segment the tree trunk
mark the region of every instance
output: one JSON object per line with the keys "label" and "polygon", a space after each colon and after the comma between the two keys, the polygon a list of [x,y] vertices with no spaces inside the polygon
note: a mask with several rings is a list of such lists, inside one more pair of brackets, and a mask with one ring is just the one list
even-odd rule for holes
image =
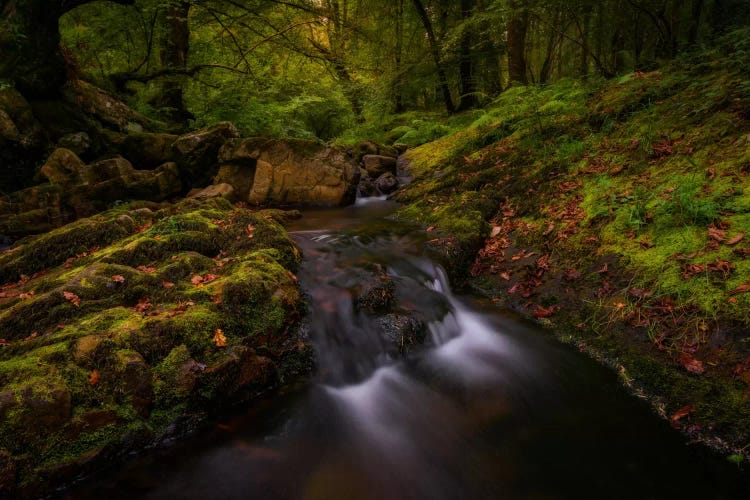
{"label": "tree trunk", "polygon": [[515,0],[510,2],[511,16],[508,24],[507,43],[508,61],[509,85],[518,84],[526,85],[528,82],[527,74],[526,49],[526,38],[529,21],[529,14],[528,10],[524,4],[524,0],[521,1]]}
{"label": "tree trunk", "polygon": [[403,70],[402,66],[403,50],[404,21],[403,17],[404,13],[404,0],[396,0],[395,15],[395,52],[394,56],[395,62],[395,74],[393,82],[393,89],[394,109],[396,113],[402,113],[404,110],[403,95]]}
{"label": "tree trunk", "polygon": [[[58,24],[60,17],[69,11],[92,0],[0,0],[0,75],[0,79],[12,81],[18,90],[28,98],[52,98],[58,95],[67,78],[65,60],[59,46],[60,38]],[[135,0],[112,0],[120,4],[133,4]]]}
{"label": "tree trunk", "polygon": [[[462,31],[460,43],[460,59],[459,63],[460,89],[460,102],[458,107],[458,111],[463,111],[475,108],[478,106],[476,79],[474,72],[472,45],[473,40],[472,29],[465,25]],[[475,0],[461,0],[461,13],[463,22],[467,23],[472,17],[475,4]]]}
{"label": "tree trunk", "polygon": [[[183,1],[168,4],[162,13],[163,37],[160,44],[160,59],[163,69],[174,70],[179,73],[187,70],[190,34],[188,18],[191,6],[191,2]],[[160,110],[165,119],[177,123],[185,123],[194,116],[186,109],[183,93],[184,76],[172,76],[164,79],[161,86],[160,94],[153,105]]]}
{"label": "tree trunk", "polygon": [[693,0],[691,11],[691,20],[688,38],[688,45],[693,46],[697,44],[700,26],[701,17],[703,13],[704,0]]}
{"label": "tree trunk", "polygon": [[427,36],[432,57],[437,69],[440,89],[441,89],[446,109],[451,114],[455,112],[455,108],[452,99],[445,71],[442,64],[441,49],[437,39],[430,19],[421,0],[411,0],[423,25]]}

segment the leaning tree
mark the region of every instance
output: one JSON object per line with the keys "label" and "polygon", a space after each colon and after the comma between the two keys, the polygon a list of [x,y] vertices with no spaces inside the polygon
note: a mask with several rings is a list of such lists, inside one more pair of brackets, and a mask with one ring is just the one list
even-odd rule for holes
{"label": "leaning tree", "polygon": [[[10,81],[26,97],[32,99],[53,97],[59,92],[66,80],[66,68],[65,59],[60,47],[59,20],[64,14],[82,5],[97,0],[0,0],[0,80]],[[133,4],[135,0],[110,0],[119,4]]]}

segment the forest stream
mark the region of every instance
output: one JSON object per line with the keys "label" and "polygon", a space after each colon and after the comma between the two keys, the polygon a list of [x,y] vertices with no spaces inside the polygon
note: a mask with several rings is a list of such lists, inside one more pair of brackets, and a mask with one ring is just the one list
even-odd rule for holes
{"label": "forest stream", "polygon": [[[736,466],[696,445],[688,445],[669,424],[654,414],[647,403],[628,395],[613,372],[527,323],[480,299],[452,293],[445,271],[425,254],[426,233],[410,225],[388,219],[396,204],[380,200],[343,209],[308,211],[289,228],[305,255],[299,279],[310,300],[309,336],[317,352],[318,371],[312,383],[266,399],[241,414],[185,441],[132,458],[127,464],[61,495],[69,499],[110,498],[335,499],[610,498],[746,498],[748,483]],[[385,334],[390,320],[360,311],[353,297],[364,276],[385,273],[395,284],[395,309],[426,326],[425,344],[403,356]]]}

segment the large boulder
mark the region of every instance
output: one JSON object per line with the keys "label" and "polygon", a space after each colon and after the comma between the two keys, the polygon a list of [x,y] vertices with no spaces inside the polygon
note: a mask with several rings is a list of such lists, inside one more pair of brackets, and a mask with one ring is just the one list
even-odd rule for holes
{"label": "large boulder", "polygon": [[239,137],[239,133],[235,126],[228,122],[219,122],[209,127],[180,136],[174,141],[172,148],[178,159],[178,163],[181,168],[181,176],[185,187],[203,187],[209,184],[218,171],[217,153],[227,140]]}
{"label": "large boulder", "polygon": [[86,167],[83,161],[73,152],[64,148],[57,148],[50,156],[42,167],[40,173],[53,184],[65,186],[82,182],[82,174]]}
{"label": "large boulder", "polygon": [[393,174],[389,172],[382,175],[375,181],[376,186],[379,191],[384,194],[390,194],[397,190],[399,186],[399,181]]}
{"label": "large boulder", "polygon": [[341,206],[354,203],[360,176],[358,166],[341,150],[310,141],[253,138],[241,140],[229,140],[222,148],[219,154],[219,160],[225,173],[233,172],[241,175],[230,176],[225,174],[219,180],[233,184],[238,194],[243,194],[251,178],[253,180],[246,200],[255,205],[282,205],[286,204],[310,206]]}

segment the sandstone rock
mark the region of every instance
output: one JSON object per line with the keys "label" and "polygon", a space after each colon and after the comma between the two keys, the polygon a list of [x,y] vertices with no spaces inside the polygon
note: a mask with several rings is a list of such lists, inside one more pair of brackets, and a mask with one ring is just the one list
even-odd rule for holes
{"label": "sandstone rock", "polygon": [[200,199],[204,199],[222,197],[229,199],[232,198],[234,191],[235,191],[233,186],[227,183],[222,183],[209,186],[194,193],[189,196],[191,198]]}
{"label": "sandstone rock", "polygon": [[74,153],[68,149],[58,148],[49,157],[41,169],[41,174],[51,182],[63,186],[72,184],[82,182],[81,172],[85,169],[85,165],[81,159]]}
{"label": "sandstone rock", "polygon": [[376,181],[376,185],[379,191],[384,194],[388,194],[392,193],[398,189],[399,183],[396,177],[391,173],[385,173],[379,177]]}
{"label": "sandstone rock", "polygon": [[177,135],[158,133],[137,133],[127,135],[120,146],[120,153],[139,169],[153,169],[165,163],[177,161],[178,157],[172,146],[179,137]]}
{"label": "sandstone rock", "polygon": [[235,164],[229,164],[221,165],[218,173],[214,180],[214,184],[228,183],[235,189],[232,195],[232,201],[248,201],[250,192],[253,186],[255,178],[256,164],[256,160],[253,160],[251,165],[246,162]]}
{"label": "sandstone rock", "polygon": [[178,162],[181,168],[181,176],[185,184],[195,187],[206,186],[218,172],[217,154],[227,140],[239,137],[239,133],[235,126],[228,122],[220,122],[210,127],[180,136],[173,144],[172,149],[179,158]]}
{"label": "sandstone rock", "polygon": [[360,175],[359,170],[343,151],[310,141],[298,140],[280,140],[254,138],[250,139],[228,141],[219,154],[220,161],[230,165],[246,165],[255,167],[252,188],[248,196],[248,201],[256,205],[285,204],[316,206],[340,206],[352,203],[356,197],[356,191]]}
{"label": "sandstone rock", "polygon": [[396,158],[387,156],[377,155],[367,155],[363,157],[364,168],[367,170],[368,175],[373,179],[377,179],[384,174],[389,172],[395,175],[396,171]]}

